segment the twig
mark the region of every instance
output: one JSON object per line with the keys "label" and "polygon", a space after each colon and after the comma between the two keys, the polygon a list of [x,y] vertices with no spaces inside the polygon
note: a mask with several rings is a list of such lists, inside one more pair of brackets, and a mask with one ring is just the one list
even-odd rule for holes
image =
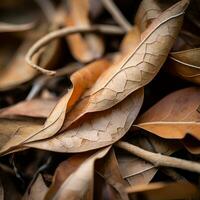
{"label": "twig", "polygon": [[36,22],[32,22],[23,24],[12,24],[1,22],[0,23],[0,32],[14,32],[27,31],[31,29],[35,26]]}
{"label": "twig", "polygon": [[57,38],[58,38],[75,33],[97,32],[98,32],[106,34],[124,34],[124,31],[120,28],[116,26],[104,25],[95,25],[97,26],[87,27],[69,27],[57,30],[50,33],[45,36],[36,42],[29,50],[25,58],[27,63],[32,67],[45,74],[50,75],[55,75],[56,71],[48,70],[42,68],[36,64],[33,63],[31,59],[32,59],[33,55],[41,48],[48,44],[51,41]]}
{"label": "twig", "polygon": [[125,150],[147,161],[151,163],[155,166],[157,167],[159,166],[168,167],[172,167],[190,171],[200,173],[200,164],[196,162],[190,161],[185,160],[168,156],[157,153],[153,153],[145,150],[141,148],[123,141],[120,141],[115,144],[116,146]]}
{"label": "twig", "polygon": [[102,0],[102,2],[104,6],[110,13],[116,22],[123,28],[124,28],[124,30],[128,31],[126,32],[130,31],[132,26],[131,25],[123,15],[116,5],[114,4],[113,0]]}

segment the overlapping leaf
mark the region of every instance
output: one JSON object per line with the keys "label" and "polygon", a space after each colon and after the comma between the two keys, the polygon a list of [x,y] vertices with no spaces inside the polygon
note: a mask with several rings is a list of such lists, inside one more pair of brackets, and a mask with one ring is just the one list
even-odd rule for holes
{"label": "overlapping leaf", "polygon": [[139,118],[136,126],[146,130],[155,134],[161,137],[171,139],[180,139],[184,138],[188,133],[200,141],[200,114],[197,110],[200,100],[200,92],[199,88],[187,88],[175,92],[167,96],[160,101],[152,107],[141,116]]}
{"label": "overlapping leaf", "polygon": [[198,84],[200,84],[200,59],[199,61],[200,53],[200,48],[195,48],[197,49],[184,50],[186,51],[172,52],[170,55],[170,60],[168,68],[171,73],[184,79],[195,83]]}
{"label": "overlapping leaf", "polygon": [[[100,37],[99,37],[94,34],[89,33],[84,38],[81,34],[77,33],[66,37],[68,43],[72,53],[75,58],[80,61],[85,63],[102,56],[104,49],[103,41],[102,41]],[[90,26],[89,13],[90,6],[89,4],[89,0],[69,0],[68,2],[67,0],[68,10],[66,20],[66,25],[69,26]]]}

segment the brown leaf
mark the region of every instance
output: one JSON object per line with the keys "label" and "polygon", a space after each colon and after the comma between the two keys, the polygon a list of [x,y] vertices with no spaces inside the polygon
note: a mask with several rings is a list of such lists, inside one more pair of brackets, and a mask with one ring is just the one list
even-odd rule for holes
{"label": "brown leaf", "polygon": [[[29,130],[30,131],[32,131],[39,128],[41,125],[43,123],[37,120],[33,120],[32,118],[29,119],[0,119],[0,150],[10,139],[11,141],[15,134],[16,136],[18,131],[21,128],[26,127],[30,127]],[[16,137],[18,137],[17,135]]]}
{"label": "brown leaf", "polygon": [[17,116],[22,116],[47,118],[52,110],[56,104],[56,100],[40,99],[35,99],[27,101],[22,101],[12,106],[6,108],[0,109],[0,117]]}
{"label": "brown leaf", "polygon": [[200,55],[200,48],[195,48],[197,49],[192,49],[183,51],[175,52],[170,53],[170,62],[168,66],[168,68],[171,73],[184,79],[195,83],[198,84],[200,84],[200,63],[199,59]]}
{"label": "brown leaf", "polygon": [[117,105],[112,108],[105,111],[93,113],[82,118],[75,123],[69,128],[66,131],[62,132],[50,139],[28,143],[25,143],[24,146],[37,148],[61,152],[80,152],[98,148],[106,146],[113,143],[118,140],[128,131],[136,117],[141,107],[143,100],[143,88],[135,92],[123,101]]}
{"label": "brown leaf", "polygon": [[157,19],[150,26],[145,32],[139,45],[133,49],[131,53],[117,65],[116,64],[112,66],[95,82],[94,86],[83,95],[81,99],[71,112],[68,113],[65,120],[64,126],[62,130],[66,129],[68,127],[79,118],[87,113],[95,112],[105,110],[115,105],[127,97],[127,96],[148,83],[153,79],[160,69],[166,58],[172,46],[175,38],[179,31],[181,24],[183,16],[182,15],[187,5],[187,1],[182,1],[167,10]]}
{"label": "brown leaf", "polygon": [[95,161],[104,157],[108,152],[110,148],[111,147],[107,147],[107,148],[102,149],[97,152],[91,156],[76,169],[63,183],[53,198],[53,199],[57,200],[68,199],[83,199],[92,200],[93,198],[93,185],[94,167]]}
{"label": "brown leaf", "polygon": [[200,141],[200,115],[197,109],[199,105],[200,97],[200,89],[192,87],[193,88],[188,88],[177,91],[172,93],[164,98],[152,107],[141,116],[139,118],[136,123],[137,127],[144,129],[157,135],[164,138],[173,139],[180,139],[184,138],[188,133]]}
{"label": "brown leaf", "polygon": [[[124,189],[124,187],[128,185],[126,181],[124,181],[120,172],[117,159],[115,153],[114,149],[111,149],[109,153],[101,160],[96,164],[97,168],[97,173],[101,175],[101,177],[103,177],[105,181],[104,186],[101,186],[102,192],[104,194],[97,194],[93,197],[96,199],[101,199],[100,196],[103,198],[102,196],[104,196],[110,199],[128,200],[128,197]],[[106,184],[107,183],[108,184],[106,189],[105,190]],[[108,193],[107,191],[108,189],[109,191]],[[110,197],[108,196],[111,195]]]}
{"label": "brown leaf", "polygon": [[158,4],[158,1],[154,0],[143,0],[140,5],[137,11],[135,19],[135,23],[139,28],[141,32],[145,31],[146,29],[154,19],[158,18],[162,11]]}
{"label": "brown leaf", "polygon": [[52,199],[53,197],[59,189],[60,187],[63,183],[72,173],[76,171],[81,164],[88,158],[91,156],[92,152],[87,152],[85,153],[79,154],[71,156],[70,158],[66,160],[61,163],[60,163],[55,172],[54,175],[51,186],[50,187],[48,191],[45,196],[45,200]]}
{"label": "brown leaf", "polygon": [[[98,58],[102,56],[104,50],[103,41],[99,37],[94,34],[89,33],[84,37],[80,34],[77,33],[66,37],[68,43],[72,53],[75,58],[81,62],[88,62],[96,58]],[[68,0],[67,3],[68,7],[68,11],[66,19],[66,25],[69,26],[90,26],[89,13],[89,0]]]}
{"label": "brown leaf", "polygon": [[[36,129],[35,130],[30,127],[24,127],[19,129],[16,137],[13,137],[4,147],[1,151],[5,151],[26,141],[33,141],[37,139],[45,139],[46,137],[50,137],[57,133],[60,128],[62,127],[63,121],[64,121],[66,112],[71,109],[71,108],[76,102],[85,90],[91,87],[92,85],[104,70],[109,67],[109,62],[105,59],[101,59],[103,60],[96,61],[88,65],[75,73],[71,76],[71,80],[73,85],[73,88],[69,90],[67,94],[62,97],[57,104],[47,119],[44,125],[42,125]],[[30,128],[32,131],[31,133],[29,130]],[[21,137],[18,136],[20,135]]]}
{"label": "brown leaf", "polygon": [[47,191],[48,191],[48,188],[44,182],[44,181],[41,174],[40,173],[32,186],[31,185],[30,191],[26,191],[26,192],[22,199],[25,200],[43,200]]}
{"label": "brown leaf", "polygon": [[140,185],[132,187],[127,188],[127,192],[130,194],[141,194],[145,199],[152,200],[158,200],[163,199],[161,200],[165,200],[184,199],[182,200],[191,199],[198,199],[200,198],[200,194],[197,188],[193,184],[189,183],[173,183],[165,184],[167,183],[156,182],[158,183],[153,183],[146,185]]}

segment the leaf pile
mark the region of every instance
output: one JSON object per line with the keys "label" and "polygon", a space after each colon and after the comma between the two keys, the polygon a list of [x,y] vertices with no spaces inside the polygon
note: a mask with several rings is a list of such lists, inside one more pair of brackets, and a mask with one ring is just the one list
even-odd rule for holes
{"label": "leaf pile", "polygon": [[0,3],[0,39],[2,43],[0,50],[1,55],[0,64],[0,163],[0,199],[7,199],[56,200],[75,199],[120,199],[124,200],[133,199],[171,200],[176,199],[200,199],[200,193],[198,189],[200,177],[200,165],[199,161],[200,147],[200,64],[199,60],[200,52],[199,21],[200,5],[198,1],[181,0],[173,1],[151,0],[134,1],[92,0],[68,0],[64,1],[54,0],[35,0],[28,3],[24,0],[16,1],[11,0]]}

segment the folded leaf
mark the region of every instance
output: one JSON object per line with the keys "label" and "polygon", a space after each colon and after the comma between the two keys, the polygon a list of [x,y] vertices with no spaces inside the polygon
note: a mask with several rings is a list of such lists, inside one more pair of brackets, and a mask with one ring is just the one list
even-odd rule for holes
{"label": "folded leaf", "polygon": [[104,73],[100,77],[91,89],[86,92],[78,103],[73,109],[72,111],[67,114],[64,125],[63,130],[70,126],[74,122],[79,118],[87,113],[100,111],[108,109],[118,103],[124,99],[133,92],[149,83],[156,75],[165,61],[169,52],[180,29],[182,22],[183,17],[183,13],[188,3],[188,2],[184,0],[179,2],[170,8],[165,11],[159,18],[154,21],[144,33],[143,38],[139,45],[134,48],[120,64],[116,64],[112,66]]}
{"label": "folded leaf", "polygon": [[[104,49],[103,42],[100,37],[94,34],[88,33],[85,37],[78,33],[66,37],[68,43],[72,53],[75,58],[81,62],[88,62],[96,58],[98,58],[102,56]],[[66,20],[66,25],[69,26],[90,26],[89,13],[89,0],[68,0],[67,3],[68,6],[68,10]]]}
{"label": "folded leaf", "polygon": [[49,139],[28,143],[29,142],[24,143],[23,147],[31,147],[48,150],[62,152],[80,152],[95,149],[106,146],[115,142],[118,140],[128,131],[138,114],[143,102],[143,89],[139,89],[119,104],[108,110],[100,112],[92,113],[84,117],[79,120],[72,126],[65,131],[60,133]]}
{"label": "folded leaf", "polygon": [[186,51],[172,52],[170,55],[170,61],[168,67],[169,71],[173,74],[182,78],[189,81],[196,83],[196,84],[200,84],[200,59],[199,61],[200,53],[200,48],[195,48],[197,49],[184,50]]}

